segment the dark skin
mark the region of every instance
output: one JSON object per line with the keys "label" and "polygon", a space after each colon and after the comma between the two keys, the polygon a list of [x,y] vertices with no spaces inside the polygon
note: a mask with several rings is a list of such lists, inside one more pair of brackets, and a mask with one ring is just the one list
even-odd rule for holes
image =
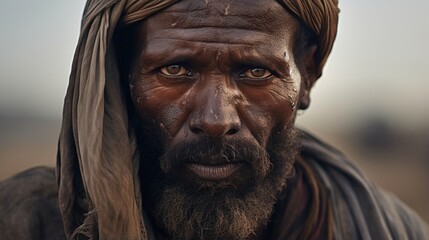
{"label": "dark skin", "polygon": [[[214,137],[235,138],[246,139],[265,147],[272,132],[281,130],[294,123],[297,107],[304,101],[308,101],[309,84],[302,84],[316,79],[303,79],[294,56],[294,42],[300,23],[281,6],[273,0],[266,0],[253,3],[218,1],[207,5],[202,1],[183,1],[152,17],[139,26],[137,43],[141,43],[139,55],[133,65],[130,84],[132,97],[139,116],[151,116],[155,122],[161,124],[169,136],[166,146],[172,145],[206,135]],[[307,58],[303,62],[307,64],[302,69],[313,70],[314,49],[308,49],[310,53],[302,54]],[[216,172],[215,168],[204,171]],[[312,74],[304,74],[310,78]]]}
{"label": "dark skin", "polygon": [[[266,149],[271,135],[280,132],[294,124],[297,108],[306,108],[309,103],[309,93],[312,83],[316,80],[315,47],[305,48],[298,57],[294,54],[296,38],[301,23],[274,0],[252,1],[218,1],[212,2],[196,0],[178,2],[167,9],[147,19],[137,27],[137,50],[131,64],[130,79],[131,95],[136,111],[140,118],[150,120],[161,127],[168,137],[164,138],[164,148],[168,148],[182,142],[190,141],[205,137],[246,140]],[[180,170],[179,175],[191,175],[206,181],[227,181],[231,179],[237,180],[234,176],[246,173],[240,163],[232,164],[228,162],[206,162],[189,163]]]}

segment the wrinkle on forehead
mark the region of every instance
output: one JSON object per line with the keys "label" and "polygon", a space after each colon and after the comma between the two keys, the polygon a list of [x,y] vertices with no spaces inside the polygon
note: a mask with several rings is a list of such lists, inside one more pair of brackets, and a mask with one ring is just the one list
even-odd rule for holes
{"label": "wrinkle on forehead", "polygon": [[[145,21],[146,31],[152,33],[147,36],[153,40],[185,41],[197,43],[205,43],[209,44],[213,43],[239,45],[249,45],[258,46],[270,42],[281,42],[286,43],[286,38],[292,38],[300,26],[298,20],[286,10],[276,0],[242,0],[234,1],[223,0],[211,1],[206,4],[204,0],[183,0],[149,18]],[[293,42],[289,41],[288,48],[291,49]]]}
{"label": "wrinkle on forehead", "polygon": [[274,30],[283,25],[288,25],[289,22],[296,20],[288,13],[288,18],[284,18],[284,12],[287,11],[280,4],[273,0],[262,0],[258,1],[252,0],[222,0],[210,1],[206,4],[205,0],[183,0],[171,6],[157,15],[172,27],[180,28],[184,29],[189,28],[214,27],[225,28],[236,28],[252,30]]}
{"label": "wrinkle on forehead", "polygon": [[161,41],[166,40],[176,40],[200,43],[206,43],[208,44],[213,43],[226,44],[255,46],[265,42],[267,38],[272,38],[272,36],[266,33],[257,31],[242,29],[236,29],[238,28],[230,29],[218,28],[206,27],[201,28],[183,29],[175,29],[159,30],[158,34],[150,37],[153,39],[157,39]]}

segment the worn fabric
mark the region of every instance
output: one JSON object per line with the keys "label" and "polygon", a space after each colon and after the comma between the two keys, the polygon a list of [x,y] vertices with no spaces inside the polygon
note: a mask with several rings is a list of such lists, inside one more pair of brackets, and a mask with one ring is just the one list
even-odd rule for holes
{"label": "worn fabric", "polygon": [[44,167],[36,167],[20,173],[10,178],[0,182],[0,239],[5,240],[42,240],[46,239],[53,240],[61,240],[65,239],[64,231],[58,203],[58,192],[55,180],[55,173],[52,168]]}
{"label": "worn fabric", "polygon": [[328,240],[333,240],[333,224],[331,202],[325,188],[317,177],[315,172],[300,155],[295,164],[295,175],[288,182],[288,186],[276,205],[274,213],[268,226],[270,234],[269,239],[300,239],[315,240],[319,239]]}
{"label": "worn fabric", "polygon": [[357,168],[355,164],[339,151],[324,143],[307,133],[302,132],[302,146],[301,155],[309,166],[316,171],[316,174],[326,189],[330,199],[333,211],[334,229],[334,239],[375,239],[379,240],[396,239],[410,239],[429,240],[429,227],[415,212],[410,209],[391,194],[385,192],[376,186]]}
{"label": "worn fabric", "polygon": [[310,29],[316,34],[318,45],[317,55],[319,66],[319,73],[321,73],[323,67],[326,62],[331,51],[336,37],[338,24],[339,11],[338,4],[338,0],[284,0],[280,2],[283,2],[289,10],[293,13]]}
{"label": "worn fabric", "polygon": [[[59,200],[67,238],[74,237],[77,233],[90,237],[98,237],[108,239],[120,236],[124,239],[146,239],[145,225],[141,217],[142,208],[138,174],[139,160],[133,126],[131,126],[127,110],[126,99],[123,94],[116,61],[112,38],[117,27],[142,20],[174,3],[174,0],[88,0],[83,14],[80,37],[76,50],[64,105],[63,120],[58,150],[57,165],[57,180],[59,187]],[[296,15],[307,27],[315,32],[319,42],[320,70],[322,68],[331,49],[335,38],[338,18],[337,2],[333,0],[296,1],[284,0],[280,2]]]}

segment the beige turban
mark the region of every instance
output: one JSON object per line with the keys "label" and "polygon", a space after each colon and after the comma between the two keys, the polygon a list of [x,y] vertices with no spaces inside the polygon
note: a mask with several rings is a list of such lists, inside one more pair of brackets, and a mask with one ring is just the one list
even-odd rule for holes
{"label": "beige turban", "polygon": [[[142,207],[138,173],[139,163],[138,151],[133,127],[129,123],[125,98],[121,90],[117,65],[112,40],[113,32],[118,24],[129,24],[143,19],[177,1],[173,0],[87,0],[83,16],[80,36],[75,54],[68,88],[64,103],[63,120],[59,143],[57,162],[57,179],[59,186],[59,200],[67,238],[71,238],[79,234],[92,238],[109,239],[147,239],[145,226],[141,211]],[[338,18],[337,0],[282,0],[281,3],[298,17],[309,28],[315,32],[319,44],[318,53],[320,69],[321,70],[331,50],[336,34]]]}

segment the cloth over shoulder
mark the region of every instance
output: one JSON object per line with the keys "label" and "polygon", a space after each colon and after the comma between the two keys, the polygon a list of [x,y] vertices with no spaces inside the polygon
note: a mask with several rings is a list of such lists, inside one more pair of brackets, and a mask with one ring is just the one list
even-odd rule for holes
{"label": "cloth over shoulder", "polygon": [[388,240],[392,239],[405,240],[425,240],[429,239],[429,226],[413,211],[394,196],[384,191],[373,184],[344,154],[324,143],[307,133],[302,132],[301,142],[302,146],[301,155],[310,166],[314,169],[329,193],[330,199],[332,204],[334,224],[334,239],[343,239]]}
{"label": "cloth over shoulder", "polygon": [[36,167],[20,173],[10,178],[0,182],[0,239],[7,240],[55,240],[66,239],[58,202],[58,190],[55,179],[55,172],[53,168],[43,167]]}

